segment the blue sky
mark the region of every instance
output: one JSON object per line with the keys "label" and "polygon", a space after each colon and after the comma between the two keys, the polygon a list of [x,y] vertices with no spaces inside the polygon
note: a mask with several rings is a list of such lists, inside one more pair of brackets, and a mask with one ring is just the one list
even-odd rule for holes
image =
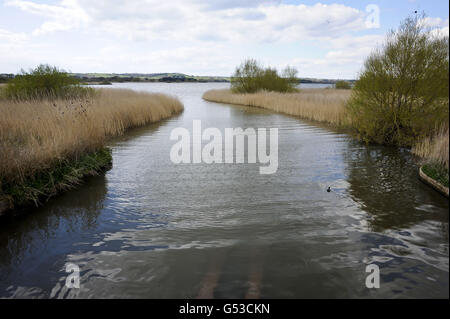
{"label": "blue sky", "polygon": [[401,20],[418,10],[427,14],[427,24],[448,35],[448,1],[401,0],[379,1],[319,1],[269,0],[90,0],[62,0],[44,1],[0,0],[0,73],[17,73],[21,68],[28,69],[40,63],[48,63],[73,72],[138,73],[175,72],[199,75],[230,75],[234,69],[244,58],[253,57],[265,64],[281,68],[287,65],[296,66],[301,77],[336,78],[355,78],[360,70],[365,57],[375,48],[380,45],[387,31],[398,26]]}

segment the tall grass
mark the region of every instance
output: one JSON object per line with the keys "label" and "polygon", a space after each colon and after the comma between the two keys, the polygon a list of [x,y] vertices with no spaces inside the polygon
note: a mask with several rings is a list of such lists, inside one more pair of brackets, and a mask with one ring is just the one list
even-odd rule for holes
{"label": "tall grass", "polygon": [[303,89],[298,93],[290,93],[262,92],[247,94],[236,94],[229,90],[211,90],[204,93],[203,99],[210,101],[259,107],[307,119],[330,124],[337,126],[349,126],[351,123],[345,107],[346,103],[350,96],[351,90],[321,89]]}
{"label": "tall grass", "polygon": [[161,120],[182,111],[183,106],[178,99],[160,94],[141,93],[123,89],[102,89],[96,91],[96,95],[89,98],[66,99],[43,99],[23,101],[0,100],[0,183],[22,183],[26,178],[46,169],[52,168],[59,162],[69,159],[76,159],[89,153],[97,151],[103,148],[108,137],[122,135],[126,129]]}
{"label": "tall grass", "polygon": [[444,167],[448,170],[449,168],[449,128],[445,127],[438,130],[433,136],[425,138],[412,147],[412,152],[415,154],[423,158],[432,163],[436,163]]}

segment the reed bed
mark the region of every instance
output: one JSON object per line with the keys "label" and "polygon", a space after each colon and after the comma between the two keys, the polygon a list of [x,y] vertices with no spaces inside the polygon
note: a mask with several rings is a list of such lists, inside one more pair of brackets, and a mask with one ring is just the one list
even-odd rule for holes
{"label": "reed bed", "polygon": [[165,119],[183,110],[183,106],[178,99],[161,94],[142,93],[124,89],[99,89],[92,98],[19,101],[0,100],[0,183],[19,183],[29,176],[53,167],[59,162],[69,159],[76,159],[91,152],[95,152],[103,148],[107,138],[123,134],[126,129]]}
{"label": "reed bed", "polygon": [[433,136],[426,138],[418,143],[412,148],[412,152],[417,155],[425,159],[429,162],[435,163],[445,167],[448,171],[449,167],[449,130],[448,126],[440,129]]}
{"label": "reed bed", "polygon": [[211,90],[204,93],[203,99],[210,101],[259,107],[307,119],[330,124],[336,126],[348,126],[352,124],[346,110],[346,104],[352,91],[348,90],[324,89],[303,89],[297,93],[282,93],[261,91],[257,93],[241,94],[232,93],[230,90],[225,89],[223,90]]}

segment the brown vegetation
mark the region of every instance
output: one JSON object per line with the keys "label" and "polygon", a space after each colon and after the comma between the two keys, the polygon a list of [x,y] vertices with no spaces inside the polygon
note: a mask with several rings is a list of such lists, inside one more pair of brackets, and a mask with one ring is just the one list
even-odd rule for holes
{"label": "brown vegetation", "polygon": [[210,101],[259,107],[316,121],[323,122],[337,126],[347,126],[351,124],[350,119],[346,111],[346,103],[350,97],[351,90],[321,89],[303,89],[298,93],[284,93],[268,92],[262,91],[257,93],[243,94],[237,94],[233,93],[229,90],[211,90],[206,92],[203,96],[204,99]]}
{"label": "brown vegetation", "polygon": [[38,172],[52,167],[59,161],[76,158],[103,148],[106,138],[123,134],[126,129],[161,120],[182,111],[184,106],[175,98],[160,94],[141,93],[123,89],[100,89],[93,97],[81,99],[69,99],[18,101],[0,100],[0,181],[8,183],[20,182],[25,178]]}
{"label": "brown vegetation", "polygon": [[449,127],[445,128],[441,128],[434,136],[426,138],[419,142],[412,148],[412,152],[420,157],[425,158],[429,161],[434,162],[443,166],[448,170],[449,166]]}

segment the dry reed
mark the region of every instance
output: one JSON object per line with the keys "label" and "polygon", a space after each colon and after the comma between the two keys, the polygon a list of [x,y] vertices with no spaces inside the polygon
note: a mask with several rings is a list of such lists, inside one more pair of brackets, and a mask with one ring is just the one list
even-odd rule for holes
{"label": "dry reed", "polygon": [[262,92],[247,94],[237,94],[233,93],[229,90],[211,90],[204,93],[203,99],[210,101],[259,107],[311,120],[328,123],[337,126],[347,126],[351,124],[345,105],[351,94],[351,90],[321,89],[303,89],[298,93],[288,93]]}
{"label": "dry reed", "polygon": [[427,161],[437,163],[443,166],[447,169],[449,168],[449,127],[445,127],[438,130],[433,136],[426,138],[418,143],[412,148],[412,152],[417,155],[423,158],[427,159]]}
{"label": "dry reed", "polygon": [[122,89],[100,89],[93,98],[72,100],[39,100],[15,102],[0,99],[0,181],[11,182],[18,181],[41,170],[51,168],[55,161],[79,157],[87,153],[95,151],[103,147],[107,138],[123,134],[126,129],[165,119],[183,110],[183,106],[178,99],[161,94],[151,94]]}

